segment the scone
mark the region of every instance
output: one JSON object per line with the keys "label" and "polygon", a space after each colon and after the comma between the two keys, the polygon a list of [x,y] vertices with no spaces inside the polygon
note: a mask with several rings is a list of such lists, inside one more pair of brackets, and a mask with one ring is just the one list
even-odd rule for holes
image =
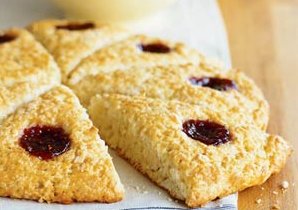
{"label": "scone", "polygon": [[189,64],[187,65],[160,67],[142,68],[132,68],[124,71],[120,70],[109,72],[99,73],[96,75],[90,75],[85,77],[77,83],[70,86],[74,91],[84,106],[88,106],[91,98],[96,94],[109,93],[115,93],[127,95],[142,95],[146,97],[157,98],[165,100],[176,100],[220,110],[222,115],[233,116],[239,123],[244,122],[250,122],[265,130],[267,126],[269,115],[269,107],[262,93],[252,80],[248,78],[242,73],[236,70],[222,71],[211,68],[206,68]]}
{"label": "scone", "polygon": [[62,80],[66,81],[68,75],[77,64],[84,58],[90,55],[95,51],[100,48],[113,42],[126,38],[129,34],[127,31],[118,26],[107,24],[98,24],[93,22],[60,20],[44,20],[30,24],[28,28],[34,35],[38,41],[42,43],[54,57],[62,72]]}
{"label": "scone", "polygon": [[159,66],[178,65],[191,63],[195,65],[199,65],[203,58],[203,56],[193,49],[189,48],[182,43],[176,43],[157,38],[148,37],[144,35],[137,35],[104,48],[96,52],[82,61],[73,71],[70,76],[68,84],[74,84],[83,78],[88,75],[93,75],[102,72],[109,72],[115,70],[124,70],[132,68],[130,67],[142,68],[146,67]]}
{"label": "scone", "polygon": [[54,86],[60,83],[60,72],[51,55],[49,55],[42,45],[35,41],[34,37],[26,30],[14,28],[0,32],[0,111],[0,121],[7,115],[11,113],[19,106],[29,101],[48,90]]}
{"label": "scone", "polygon": [[89,109],[90,116],[108,145],[129,161],[132,165],[160,186],[168,190],[174,198],[184,200],[189,207],[196,207],[219,197],[225,196],[252,186],[262,184],[272,174],[280,171],[291,151],[290,147],[281,137],[265,133],[252,124],[240,125],[228,118],[223,119],[218,110],[207,107],[192,105],[175,101],[168,101],[138,97],[133,97],[111,94],[93,96]]}
{"label": "scone", "polygon": [[54,88],[22,107],[2,121],[0,127],[0,196],[27,199],[50,202],[69,203],[74,201],[85,202],[91,202],[95,201],[106,202],[114,202],[122,199],[123,195],[123,187],[115,170],[110,156],[104,143],[97,134],[97,130],[89,119],[85,110],[80,104],[76,96],[67,88],[63,86],[59,86]]}

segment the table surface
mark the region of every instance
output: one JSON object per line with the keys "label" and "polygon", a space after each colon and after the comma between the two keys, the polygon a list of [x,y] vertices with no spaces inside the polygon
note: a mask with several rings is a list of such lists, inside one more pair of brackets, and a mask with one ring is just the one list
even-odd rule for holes
{"label": "table surface", "polygon": [[[225,21],[229,37],[231,55],[233,66],[238,67],[244,71],[253,78],[262,89],[271,106],[271,115],[269,128],[269,132],[279,134],[286,138],[294,147],[294,152],[288,161],[286,166],[281,173],[273,176],[266,183],[261,186],[250,188],[240,193],[239,200],[239,210],[249,210],[251,209],[258,210],[271,209],[275,204],[284,210],[294,210],[298,209],[298,160],[297,156],[298,144],[297,138],[298,130],[297,122],[298,120],[298,97],[297,92],[298,88],[296,80],[298,79],[298,55],[297,51],[298,47],[298,0],[285,0],[281,1],[273,0],[233,0],[227,1],[223,0],[219,0],[219,2]],[[289,189],[283,193],[279,187],[280,183],[285,180],[290,183]],[[261,204],[256,203],[257,199],[261,199]]]}

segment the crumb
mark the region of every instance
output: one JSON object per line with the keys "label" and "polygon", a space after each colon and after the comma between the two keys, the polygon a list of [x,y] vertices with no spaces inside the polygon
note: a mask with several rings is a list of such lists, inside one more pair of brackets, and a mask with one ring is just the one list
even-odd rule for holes
{"label": "crumb", "polygon": [[138,186],[134,186],[134,187],[138,192],[140,189],[140,187]]}
{"label": "crumb", "polygon": [[276,191],[271,192],[275,195],[278,195],[278,192]]}
{"label": "crumb", "polygon": [[266,188],[262,187],[261,186],[261,190],[264,190]]}
{"label": "crumb", "polygon": [[283,181],[280,186],[282,186],[280,187],[284,190],[288,189],[289,185],[288,181]]}
{"label": "crumb", "polygon": [[148,194],[148,191],[144,191],[141,193],[145,194]]}
{"label": "crumb", "polygon": [[173,201],[173,199],[169,197],[168,200],[169,201]]}
{"label": "crumb", "polygon": [[255,202],[258,204],[259,204],[263,201],[261,199],[257,199]]}
{"label": "crumb", "polygon": [[222,208],[223,206],[223,204],[220,204],[218,207]]}
{"label": "crumb", "polygon": [[177,200],[173,200],[177,203],[180,201]]}
{"label": "crumb", "polygon": [[158,193],[159,197],[161,194],[160,190]]}
{"label": "crumb", "polygon": [[278,210],[281,208],[276,204],[274,204],[271,208],[271,209]]}

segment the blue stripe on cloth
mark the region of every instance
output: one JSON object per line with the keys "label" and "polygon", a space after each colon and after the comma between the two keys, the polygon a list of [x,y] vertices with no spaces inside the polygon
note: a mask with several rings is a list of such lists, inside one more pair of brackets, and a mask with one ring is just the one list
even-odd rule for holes
{"label": "blue stripe on cloth", "polygon": [[[186,210],[190,208],[184,208],[168,207],[139,207],[137,208],[131,208],[119,209],[122,210]],[[237,207],[233,205],[226,204],[220,207],[215,207],[199,208],[193,210],[237,210]]]}

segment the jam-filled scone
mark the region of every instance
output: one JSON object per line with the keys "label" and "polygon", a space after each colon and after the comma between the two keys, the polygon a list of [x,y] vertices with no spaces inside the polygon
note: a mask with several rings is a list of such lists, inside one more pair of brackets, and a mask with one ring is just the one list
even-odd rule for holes
{"label": "jam-filled scone", "polygon": [[12,113],[17,107],[33,99],[39,95],[45,92],[54,86],[60,83],[60,72],[51,55],[45,50],[41,44],[37,42],[29,32],[23,29],[15,28],[0,32],[0,108],[0,121],[8,114]]}
{"label": "jam-filled scone", "polygon": [[206,60],[202,55],[195,50],[186,46],[182,43],[172,42],[157,38],[148,37],[144,35],[136,35],[129,38],[106,47],[96,52],[82,61],[71,73],[68,83],[73,85],[83,78],[88,75],[93,75],[102,72],[109,72],[115,70],[125,70],[134,67],[139,68],[158,66],[178,65],[191,63],[198,66],[204,60]]}
{"label": "jam-filled scone", "polygon": [[62,72],[62,81],[66,81],[69,74],[76,65],[84,58],[90,55],[95,51],[102,47],[111,43],[128,37],[129,33],[120,27],[109,24],[98,24],[94,22],[61,20],[43,20],[31,24],[28,28],[34,35],[38,41],[42,43],[54,57]]}
{"label": "jam-filled scone", "polygon": [[91,117],[107,144],[130,162],[136,168],[160,186],[168,190],[171,195],[178,199],[184,200],[189,207],[196,207],[207,202],[264,182],[268,179],[270,175],[279,171],[285,163],[287,157],[292,150],[281,137],[268,134],[251,124],[241,125],[228,118],[223,119],[218,110],[208,107],[187,104],[175,101],[168,101],[137,96],[132,97],[114,94],[104,94],[94,96],[88,109]]}
{"label": "jam-filled scone", "polygon": [[67,88],[63,86],[57,86],[29,103],[24,105],[1,122],[0,129],[0,196],[36,200],[49,202],[70,203],[74,201],[85,202],[91,202],[95,201],[104,202],[114,202],[122,199],[123,195],[123,187],[115,170],[110,156],[104,143],[98,135],[97,130],[89,119],[85,109],[80,104],[76,96]]}
{"label": "jam-filled scone", "polygon": [[254,82],[247,77],[241,72],[232,69],[228,71],[219,71],[208,68],[201,67],[188,64],[187,65],[160,67],[142,68],[132,68],[125,71],[119,70],[91,75],[85,77],[74,85],[70,86],[79,98],[83,105],[88,106],[91,98],[96,94],[109,93],[115,93],[127,95],[142,95],[146,97],[157,98],[165,100],[177,100],[192,104],[197,104],[203,106],[213,107],[215,109],[220,110],[222,115],[231,116],[240,123],[244,121],[246,123],[249,121],[255,124],[262,129],[266,129],[268,121],[269,113],[268,105],[263,95]]}

